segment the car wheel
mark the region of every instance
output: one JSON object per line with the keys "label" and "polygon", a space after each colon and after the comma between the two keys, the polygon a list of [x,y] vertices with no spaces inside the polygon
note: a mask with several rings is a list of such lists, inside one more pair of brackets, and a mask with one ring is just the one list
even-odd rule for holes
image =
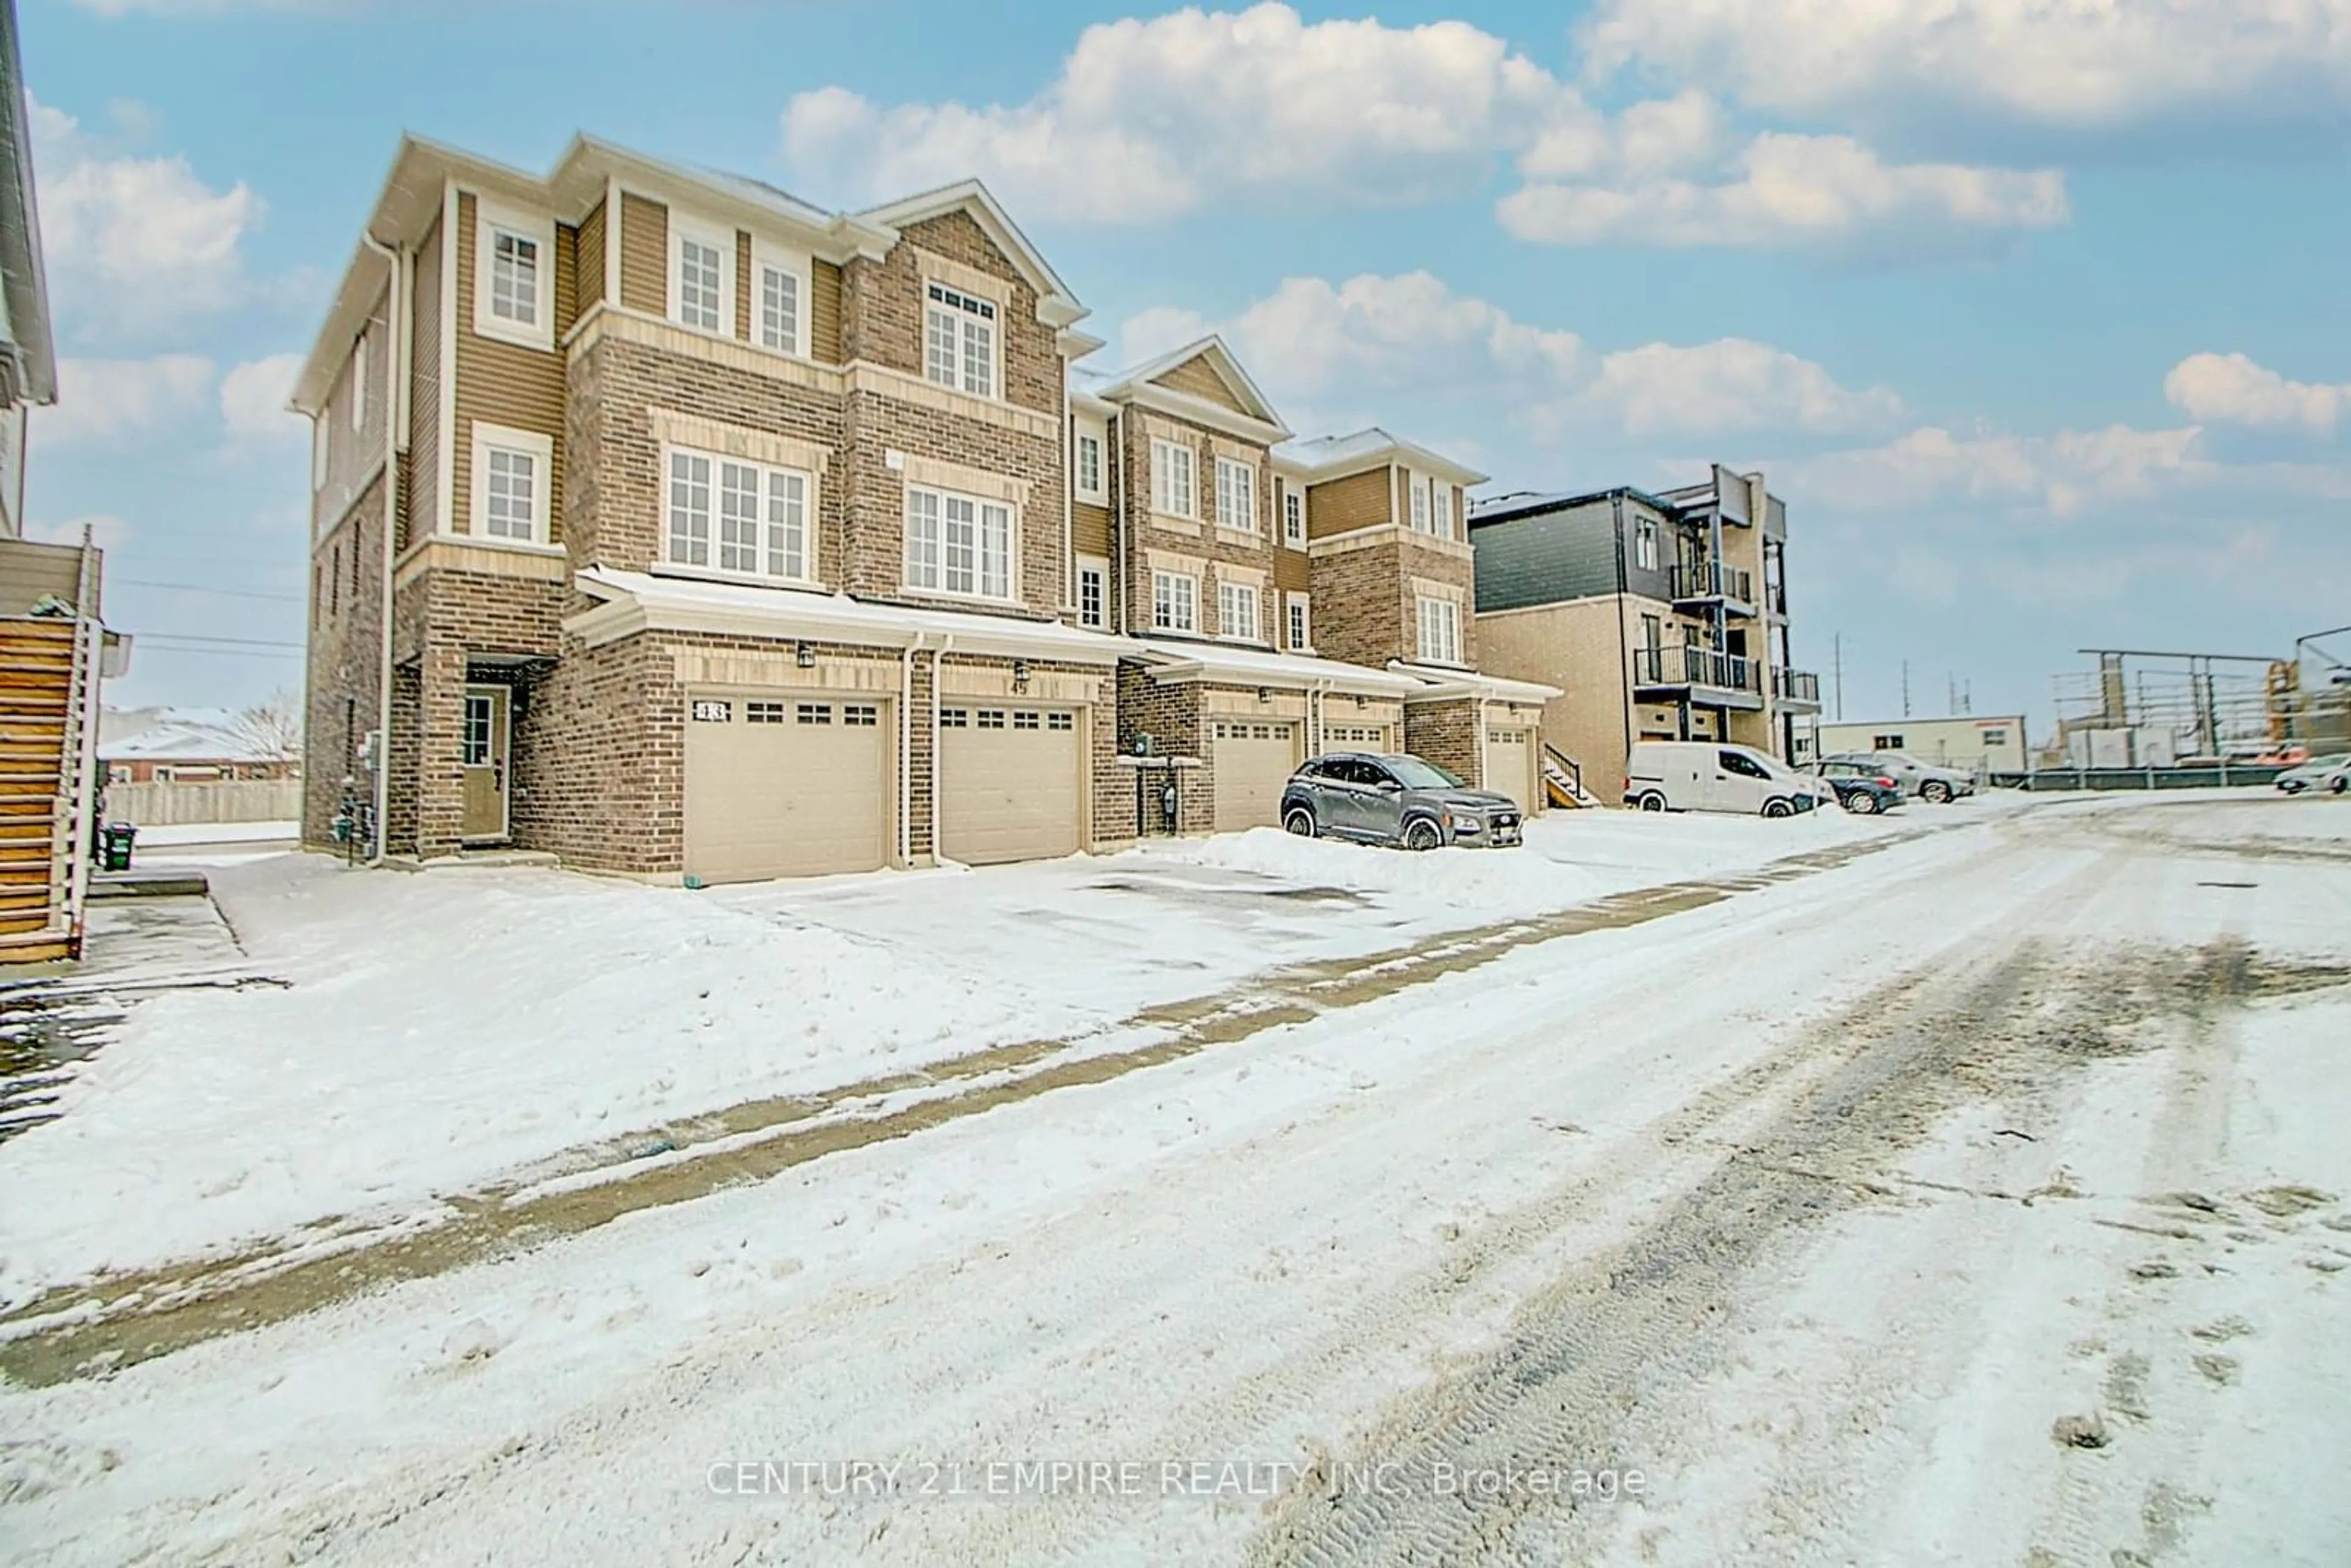
{"label": "car wheel", "polygon": [[2338,775],[2330,781],[2329,788],[2331,792],[2339,795],[2345,794],[2347,788],[2351,788],[2351,778],[2342,775]]}
{"label": "car wheel", "polygon": [[1880,809],[1879,802],[1873,793],[1856,790],[1844,797],[1844,804],[1849,812],[1865,815],[1876,813]]}
{"label": "car wheel", "polygon": [[1933,804],[1948,804],[1953,800],[1953,791],[1949,783],[1937,779],[1929,779],[1923,785],[1920,791],[1922,799]]}
{"label": "car wheel", "polygon": [[1786,800],[1774,799],[1765,802],[1762,810],[1763,817],[1777,819],[1790,817],[1792,813],[1792,808]]}
{"label": "car wheel", "polygon": [[1402,841],[1405,848],[1416,852],[1426,852],[1438,847],[1441,841],[1441,835],[1435,822],[1426,818],[1419,818],[1406,823]]}
{"label": "car wheel", "polygon": [[1317,825],[1312,812],[1304,806],[1292,809],[1284,818],[1284,827],[1292,835],[1311,838],[1319,836]]}
{"label": "car wheel", "polygon": [[1646,812],[1663,812],[1667,809],[1667,799],[1659,792],[1650,791],[1640,796],[1637,802],[1638,810]]}

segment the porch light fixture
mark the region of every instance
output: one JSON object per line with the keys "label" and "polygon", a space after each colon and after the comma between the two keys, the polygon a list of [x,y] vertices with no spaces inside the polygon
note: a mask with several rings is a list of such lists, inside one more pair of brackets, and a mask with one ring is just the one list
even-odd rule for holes
{"label": "porch light fixture", "polygon": [[1025,691],[1030,680],[1030,666],[1026,659],[1016,659],[1013,663],[1011,671],[1012,682],[1016,691]]}
{"label": "porch light fixture", "polygon": [[816,664],[817,659],[814,648],[805,641],[796,642],[796,663],[799,668],[810,668]]}
{"label": "porch light fixture", "polygon": [[1256,695],[1258,703],[1264,704],[1269,703],[1270,699],[1270,688],[1262,685],[1257,688]]}

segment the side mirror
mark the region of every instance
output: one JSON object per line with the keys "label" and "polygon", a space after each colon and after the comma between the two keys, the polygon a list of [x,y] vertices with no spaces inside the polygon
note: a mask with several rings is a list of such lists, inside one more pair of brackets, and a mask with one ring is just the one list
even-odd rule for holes
{"label": "side mirror", "polygon": [[1393,778],[1384,776],[1377,782],[1376,787],[1382,793],[1403,793],[1404,787],[1401,782]]}

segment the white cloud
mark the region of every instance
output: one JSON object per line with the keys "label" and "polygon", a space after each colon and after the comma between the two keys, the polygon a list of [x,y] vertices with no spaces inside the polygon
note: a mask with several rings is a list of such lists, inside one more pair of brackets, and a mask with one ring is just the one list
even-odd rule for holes
{"label": "white cloud", "polygon": [[2343,414],[2351,409],[2351,383],[2313,383],[2293,381],[2262,366],[2241,353],[2220,354],[2206,352],[2184,358],[2168,374],[2163,387],[2168,402],[2194,420],[2261,427],[2301,427],[2318,434],[2331,433]]}
{"label": "white cloud", "polygon": [[1728,339],[1688,347],[1655,343],[1604,356],[1596,377],[1570,401],[1570,409],[1614,416],[1632,436],[1677,433],[1718,434],[1766,429],[1842,434],[1881,429],[1901,419],[1904,403],[1895,392],[1880,386],[1857,391],[1841,386],[1823,366],[1782,350],[1748,340]]}
{"label": "white cloud", "polygon": [[1834,453],[1786,465],[1788,492],[1835,509],[1890,517],[1906,508],[1961,498],[2071,517],[2096,502],[2147,497],[2167,487],[2199,482],[2216,475],[2219,466],[2201,454],[2199,427],[2147,431],[2115,424],[2094,432],[2062,431],[2047,436],[1990,434],[1962,437],[1938,426],[1916,429],[1881,446]]}
{"label": "white cloud", "polygon": [[1496,37],[1458,20],[1395,29],[1369,19],[1305,23],[1290,5],[1269,2],[1238,13],[1189,10],[1088,26],[1050,86],[1018,105],[916,104],[885,108],[839,87],[795,96],[782,116],[785,158],[801,176],[842,183],[876,199],[978,174],[1019,212],[1107,224],[1165,221],[1215,200],[1298,194],[1332,204],[1381,204],[1421,200],[1482,173],[1490,157],[1528,145],[1547,120],[1573,105],[1574,92]]}
{"label": "white cloud", "polygon": [[1712,84],[1750,108],[1802,116],[1951,106],[2054,128],[2105,128],[2164,115],[2242,110],[2260,116],[2351,103],[2351,0],[1602,0],[1580,33],[1595,75],[1630,65],[1650,76]]}
{"label": "white cloud", "polygon": [[254,442],[290,440],[305,437],[308,426],[301,417],[289,412],[287,406],[294,382],[303,363],[302,354],[283,353],[235,365],[222,379],[218,397],[221,416],[230,438]]}
{"label": "white cloud", "polygon": [[241,244],[262,215],[262,200],[242,183],[223,191],[204,183],[184,157],[114,156],[81,132],[75,118],[37,102],[33,114],[47,277],[63,315],[78,316],[100,332],[125,335],[154,332],[235,306],[247,293]]}
{"label": "white cloud", "polygon": [[58,362],[58,398],[55,406],[34,410],[29,424],[34,443],[43,450],[81,444],[116,443],[189,417],[202,410],[212,389],[214,370],[211,361],[196,355],[171,354],[139,360],[65,359]]}
{"label": "white cloud", "polygon": [[[1719,182],[1667,177],[1574,183],[1535,182],[1502,199],[1496,212],[1506,230],[1520,239],[1561,246],[1629,240],[1664,246],[1780,246],[1838,243],[1872,231],[1897,231],[1916,235],[1994,235],[2064,224],[2069,213],[2063,173],[2053,171],[2019,171],[1941,163],[1888,164],[1852,138],[1767,132],[1749,142]],[[1566,167],[1562,150],[1545,145],[1529,156],[1530,172]]]}
{"label": "white cloud", "polygon": [[1145,359],[1217,330],[1295,424],[1411,423],[1396,406],[1437,397],[1454,409],[1499,407],[1499,418],[1545,438],[1605,427],[1632,435],[1785,431],[1847,434],[1884,428],[1902,417],[1902,402],[1886,389],[1847,390],[1822,366],[1780,349],[1735,338],[1690,347],[1655,343],[1607,354],[1593,365],[1575,331],[1525,323],[1489,301],[1456,293],[1432,274],[1364,275],[1340,282],[1294,277],[1227,322],[1163,306],[1126,321],[1120,340],[1128,363]]}

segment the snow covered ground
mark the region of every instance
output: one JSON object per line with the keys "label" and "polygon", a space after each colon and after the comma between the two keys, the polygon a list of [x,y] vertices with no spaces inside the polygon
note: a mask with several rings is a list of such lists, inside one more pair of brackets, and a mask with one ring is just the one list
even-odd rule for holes
{"label": "snow covered ground", "polygon": [[[641,940],[691,966],[697,933],[761,984],[817,939],[895,966],[857,1025],[917,1019],[946,990],[955,1049],[988,1035],[1017,985],[1081,1017],[1327,950],[1382,951],[1540,908],[1542,876],[1581,899],[1890,831],[1881,852],[1691,907],[1553,937],[1175,1060],[1030,1095],[517,1253],[332,1304],[96,1376],[45,1374],[0,1396],[0,1534],[26,1562],[992,1562],[2338,1563],[2351,1512],[2338,1479],[2351,1364],[2340,1331],[2351,1243],[2340,1041],[2351,1036],[2351,806],[2164,797],[1989,803],[1757,842],[1758,822],[1559,818],[1531,855],[1406,858],[1270,839],[1209,841],[1014,873],[905,878],[903,904],[872,882],[688,897],[525,875],[401,879],[413,911],[304,862],[252,873],[253,946],[315,989],[360,924],[439,967],[350,982],[346,1027],[381,1032],[284,1071],[335,1106],[404,1008],[469,1082],[564,1098],[564,1073],[472,1060],[517,1053],[525,1025],[487,1009],[471,953],[554,913],[577,930],[576,986]],[[536,988],[539,1051],[576,1052],[582,1104],[632,1079],[585,1029],[600,1009],[675,1061],[757,1047],[669,1034],[619,983],[583,1004]],[[340,1135],[479,1170],[423,1145],[485,1110],[424,1079],[395,1101],[408,1145],[349,1120]],[[95,1159],[56,1135],[139,1102],[133,1084],[0,1150],[8,1191],[64,1192],[36,1157]],[[41,1327],[17,1324],[0,1367],[37,1369]],[[735,921],[765,923],[769,967],[737,951]],[[737,997],[709,1029],[775,1032]],[[463,1145],[507,1156],[533,1140],[493,1130]],[[887,1486],[796,1466],[891,1466]]]}

